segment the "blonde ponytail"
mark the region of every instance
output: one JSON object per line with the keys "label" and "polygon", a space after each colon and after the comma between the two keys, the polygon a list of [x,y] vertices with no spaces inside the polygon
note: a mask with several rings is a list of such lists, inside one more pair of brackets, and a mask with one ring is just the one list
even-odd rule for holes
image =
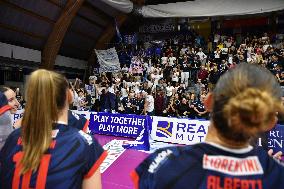
{"label": "blonde ponytail", "polygon": [[266,69],[257,65],[244,63],[238,65],[234,68],[221,76],[213,92],[213,105],[211,115],[211,117],[215,127],[222,138],[237,144],[245,144],[258,133],[271,129],[276,121],[276,113],[284,113],[281,99],[282,91],[279,84],[273,75]]}
{"label": "blonde ponytail", "polygon": [[28,83],[26,91],[27,102],[26,104],[25,111],[22,122],[22,139],[24,155],[21,161],[22,167],[21,171],[23,174],[30,170],[35,171],[38,167],[40,163],[41,158],[46,151],[49,147],[52,139],[51,134],[53,125],[58,119],[58,113],[63,107],[65,103],[66,95],[66,91],[68,88],[68,84],[63,76],[54,72],[49,71],[45,70],[37,70],[31,74]]}
{"label": "blonde ponytail", "polygon": [[224,114],[228,119],[228,125],[232,130],[232,132],[237,133],[244,133],[248,136],[253,136],[262,131],[266,131],[269,125],[275,120],[276,112],[283,111],[283,108],[279,105],[279,101],[275,100],[268,92],[264,91],[254,88],[248,88],[234,97],[230,99],[226,105],[225,105],[223,110]]}

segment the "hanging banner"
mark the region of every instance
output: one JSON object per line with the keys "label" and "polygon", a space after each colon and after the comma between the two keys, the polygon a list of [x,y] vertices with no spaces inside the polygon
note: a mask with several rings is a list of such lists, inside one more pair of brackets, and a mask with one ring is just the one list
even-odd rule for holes
{"label": "hanging banner", "polygon": [[100,73],[105,72],[116,72],[120,71],[120,64],[119,60],[118,55],[115,48],[109,48],[111,49],[103,50],[95,50],[98,60],[98,62],[100,66],[99,71]]}
{"label": "hanging banner", "polygon": [[154,116],[153,119],[152,125],[151,136],[153,140],[173,143],[191,145],[198,143],[203,142],[208,131],[209,121],[194,120],[186,119],[171,118],[165,117],[158,117]]}

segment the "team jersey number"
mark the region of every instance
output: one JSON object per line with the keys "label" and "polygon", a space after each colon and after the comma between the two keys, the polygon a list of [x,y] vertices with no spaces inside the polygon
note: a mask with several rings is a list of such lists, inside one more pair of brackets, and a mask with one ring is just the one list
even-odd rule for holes
{"label": "team jersey number", "polygon": [[[39,166],[37,178],[36,185],[35,189],[44,189],[46,184],[46,180],[48,171],[48,167],[50,162],[51,156],[50,154],[45,154],[41,159],[40,165]],[[20,163],[20,162],[23,157],[23,152],[17,152],[13,157],[13,161],[15,162],[16,166],[14,173],[12,184],[12,189],[19,189],[20,187],[20,182],[21,174],[20,174],[22,167]],[[30,189],[30,186],[29,188],[32,172],[31,170],[29,171],[23,175],[22,184],[21,188],[24,189]]]}

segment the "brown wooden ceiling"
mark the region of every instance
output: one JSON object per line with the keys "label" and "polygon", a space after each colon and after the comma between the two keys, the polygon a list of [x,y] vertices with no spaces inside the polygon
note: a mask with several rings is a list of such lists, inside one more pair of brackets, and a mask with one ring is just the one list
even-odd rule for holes
{"label": "brown wooden ceiling", "polygon": [[[26,1],[20,0],[0,0],[0,42],[8,43],[38,50],[42,50],[51,31],[66,4],[67,0],[30,0]],[[103,0],[85,0],[72,22],[64,38],[60,49],[59,54],[70,57],[87,60],[89,57],[93,48],[94,48],[96,43],[104,33],[104,32],[113,22],[115,17],[121,15],[121,12],[104,3]]]}

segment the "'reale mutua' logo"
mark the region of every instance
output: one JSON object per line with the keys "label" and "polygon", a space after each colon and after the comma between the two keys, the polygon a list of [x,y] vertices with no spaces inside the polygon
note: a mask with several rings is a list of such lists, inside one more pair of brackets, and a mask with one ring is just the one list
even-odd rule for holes
{"label": "'reale mutua' logo", "polygon": [[156,135],[159,137],[170,138],[172,137],[173,123],[174,122],[162,121],[158,121]]}

